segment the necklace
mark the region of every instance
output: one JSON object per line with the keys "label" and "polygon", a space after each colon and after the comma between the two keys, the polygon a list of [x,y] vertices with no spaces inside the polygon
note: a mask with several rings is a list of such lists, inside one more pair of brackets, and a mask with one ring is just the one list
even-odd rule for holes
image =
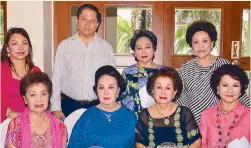
{"label": "necklace", "polygon": [[[164,120],[165,125],[168,125],[170,121],[169,120],[169,116],[165,117],[164,116],[164,115],[161,111],[157,106],[157,105],[156,103],[155,107],[157,111],[161,116]],[[170,110],[172,110],[172,105],[170,105]]]}
{"label": "necklace", "polygon": [[[224,143],[223,143],[224,145],[224,147],[222,148],[226,148],[226,145],[229,143],[230,139],[231,132],[233,129],[233,128],[235,125],[238,118],[238,114],[235,114],[234,118],[228,130],[226,138]],[[223,135],[221,134],[223,134],[221,125],[220,114],[220,110],[221,109],[217,108],[217,112],[216,115],[217,119],[216,121],[218,125],[217,127],[219,131],[218,132],[219,140],[218,138],[219,142],[223,142]]]}
{"label": "necklace", "polygon": [[[17,72],[13,64],[11,64],[12,69],[11,67],[11,69],[14,74],[19,78],[21,79],[22,78]],[[26,74],[28,72],[27,67],[26,65],[25,68]]]}
{"label": "necklace", "polygon": [[[31,134],[33,143],[35,146],[36,147],[44,147],[49,143],[51,142],[51,138],[49,138],[52,133],[51,129],[47,127],[45,132],[42,134],[37,134],[36,132],[36,128],[34,128],[31,124],[30,126],[31,130]],[[44,117],[41,122],[40,121],[39,127],[42,127],[42,123],[44,123],[46,118]]]}
{"label": "necklace", "polygon": [[101,104],[100,105],[102,113],[106,116],[107,122],[111,123],[109,122],[111,122],[111,117],[115,112],[117,109],[117,102],[115,105],[115,111],[114,112],[110,114],[107,114],[103,111],[105,110]]}

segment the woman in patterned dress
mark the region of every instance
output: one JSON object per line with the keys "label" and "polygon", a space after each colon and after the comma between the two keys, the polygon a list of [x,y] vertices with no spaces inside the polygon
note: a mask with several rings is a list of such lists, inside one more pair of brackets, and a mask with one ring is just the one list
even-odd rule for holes
{"label": "woman in patterned dress", "polygon": [[[183,82],[183,91],[181,97],[177,99],[177,103],[181,105],[187,106],[192,112],[198,124],[199,123],[200,117],[203,110],[207,108],[217,104],[219,100],[215,95],[210,87],[210,79],[213,72],[222,65],[229,64],[229,61],[225,59],[218,56],[212,56],[211,52],[215,45],[217,38],[217,32],[215,27],[212,23],[205,21],[198,21],[191,24],[188,28],[186,34],[186,40],[189,45],[193,50],[194,58],[193,58],[182,65],[179,71],[181,77]],[[246,94],[245,94],[240,98],[240,102],[248,107],[250,105],[250,101]]]}
{"label": "woman in patterned dress", "polygon": [[153,62],[154,57],[157,47],[157,38],[151,31],[142,29],[140,29],[135,31],[134,35],[131,40],[130,43],[131,48],[134,52],[134,56],[137,63],[126,68],[123,72],[123,76],[124,78],[127,82],[127,87],[125,91],[122,95],[122,104],[134,112],[138,118],[138,114],[142,111],[142,109],[149,107],[155,103],[154,99],[146,93],[146,83],[149,76],[154,72],[159,69],[163,66],[158,65]]}
{"label": "woman in patterned dress", "polygon": [[14,148],[12,147],[21,148],[65,148],[67,139],[67,132],[66,127],[63,122],[54,117],[48,110],[49,97],[51,96],[52,90],[52,84],[49,78],[46,73],[40,72],[30,72],[21,79],[20,88],[20,92],[24,99],[25,104],[29,107],[25,108],[24,112],[19,115],[10,122],[7,133],[5,143],[5,148]]}
{"label": "woman in patterned dress", "polygon": [[174,103],[175,99],[179,96],[182,90],[182,82],[177,71],[171,68],[167,69],[162,69],[154,73],[152,77],[149,77],[147,84],[147,92],[155,99],[156,103],[152,106],[141,112],[137,125],[136,138],[136,147],[139,148],[158,148],[162,143],[166,142],[170,142],[174,143],[179,147],[185,148],[186,147],[192,148],[196,148],[200,147],[201,143],[200,134],[198,126],[189,108],[182,106],[177,105],[179,104]]}

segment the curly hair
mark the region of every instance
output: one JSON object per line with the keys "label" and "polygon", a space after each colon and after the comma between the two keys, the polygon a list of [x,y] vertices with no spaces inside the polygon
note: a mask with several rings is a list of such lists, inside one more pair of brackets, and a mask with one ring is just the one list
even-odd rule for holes
{"label": "curly hair", "polygon": [[[97,90],[98,82],[101,77],[105,75],[108,75],[115,78],[117,81],[118,87],[120,88],[119,95],[120,96],[124,91],[126,87],[126,82],[120,74],[114,67],[109,65],[106,65],[101,67],[96,71],[95,76],[95,83],[93,87],[93,89],[97,96]],[[115,101],[119,101],[121,100],[117,100]],[[119,96],[118,98],[120,98]]]}
{"label": "curly hair", "polygon": [[217,32],[215,26],[211,23],[207,21],[195,21],[197,22],[193,22],[187,29],[186,34],[186,42],[190,45],[188,46],[192,47],[192,38],[195,33],[199,31],[203,31],[207,33],[208,33],[209,37],[210,37],[211,41],[214,41],[213,46],[213,47],[215,46],[215,42],[217,39]]}
{"label": "curly hair", "polygon": [[49,95],[49,98],[52,94],[52,83],[49,77],[46,73],[42,72],[35,72],[31,71],[29,72],[23,77],[22,78],[20,84],[20,92],[22,96],[26,96],[25,95],[30,87],[35,84],[41,83],[45,85],[48,91]]}
{"label": "curly hair", "polygon": [[152,96],[153,98],[153,93],[152,93],[155,83],[155,81],[158,79],[156,78],[162,77],[166,77],[170,78],[173,82],[174,90],[177,91],[177,92],[175,96],[172,101],[174,102],[181,94],[183,88],[183,84],[179,74],[174,68],[165,67],[153,73],[153,75],[148,78],[147,85],[147,90],[148,94]]}
{"label": "curly hair", "polygon": [[236,65],[226,64],[227,65],[223,65],[216,70],[214,72],[211,77],[210,81],[210,85],[212,89],[214,94],[219,98],[220,98],[219,94],[217,93],[219,84],[223,76],[228,75],[232,78],[240,82],[241,88],[241,93],[240,97],[244,95],[247,88],[248,88],[249,80],[247,75],[244,70],[237,66]]}
{"label": "curly hair", "polygon": [[[156,51],[157,47],[157,38],[154,33],[148,30],[144,29],[139,29],[135,30],[134,34],[130,41],[130,46],[133,51],[135,51],[136,45],[137,40],[142,37],[146,37],[150,40],[152,44],[152,48]],[[138,61],[138,60],[135,56],[135,61],[139,62]]]}

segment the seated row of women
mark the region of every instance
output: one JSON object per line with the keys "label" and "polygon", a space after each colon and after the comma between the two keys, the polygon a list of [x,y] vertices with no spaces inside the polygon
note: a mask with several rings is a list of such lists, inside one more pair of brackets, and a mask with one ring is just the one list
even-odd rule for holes
{"label": "seated row of women", "polygon": [[[205,110],[202,114],[199,126],[189,108],[178,105],[175,101],[181,94],[183,85],[179,74],[175,69],[164,67],[155,72],[149,77],[146,87],[147,91],[154,99],[156,103],[141,112],[137,121],[136,115],[130,110],[120,104],[120,96],[125,88],[125,81],[114,67],[110,66],[103,66],[96,71],[95,78],[95,84],[93,88],[99,99],[99,104],[88,109],[84,112],[77,122],[74,127],[67,147],[71,148],[99,146],[105,148],[130,148],[135,146],[139,148],[150,147],[152,148],[159,147],[165,142],[172,142],[178,147],[209,147],[212,143],[217,144],[217,147],[227,147],[230,142],[237,138],[245,137],[250,141],[250,109],[239,103],[239,98],[244,95],[247,88],[249,80],[245,72],[239,67],[234,65],[226,64],[217,69],[213,74],[210,80],[210,85],[214,93],[220,100],[218,104]],[[6,147],[66,147],[67,139],[67,131],[63,122],[57,119],[47,110],[52,88],[52,83],[46,74],[41,72],[31,72],[22,78],[20,86],[20,90],[25,102],[28,106],[23,113],[10,122],[5,143]]]}

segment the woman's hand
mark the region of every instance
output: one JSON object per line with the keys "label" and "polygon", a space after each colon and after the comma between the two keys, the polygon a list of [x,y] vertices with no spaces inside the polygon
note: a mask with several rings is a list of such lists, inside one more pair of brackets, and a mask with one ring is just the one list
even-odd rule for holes
{"label": "woman's hand", "polygon": [[21,113],[15,112],[16,111],[9,109],[11,108],[8,108],[6,113],[6,117],[12,119],[13,119],[19,115]]}
{"label": "woman's hand", "polygon": [[64,113],[61,111],[54,111],[52,112],[55,117],[62,121],[64,121],[65,117]]}
{"label": "woman's hand", "polygon": [[196,140],[193,144],[192,144],[187,148],[201,148],[201,139]]}
{"label": "woman's hand", "polygon": [[136,148],[149,148],[140,143],[136,143]]}

